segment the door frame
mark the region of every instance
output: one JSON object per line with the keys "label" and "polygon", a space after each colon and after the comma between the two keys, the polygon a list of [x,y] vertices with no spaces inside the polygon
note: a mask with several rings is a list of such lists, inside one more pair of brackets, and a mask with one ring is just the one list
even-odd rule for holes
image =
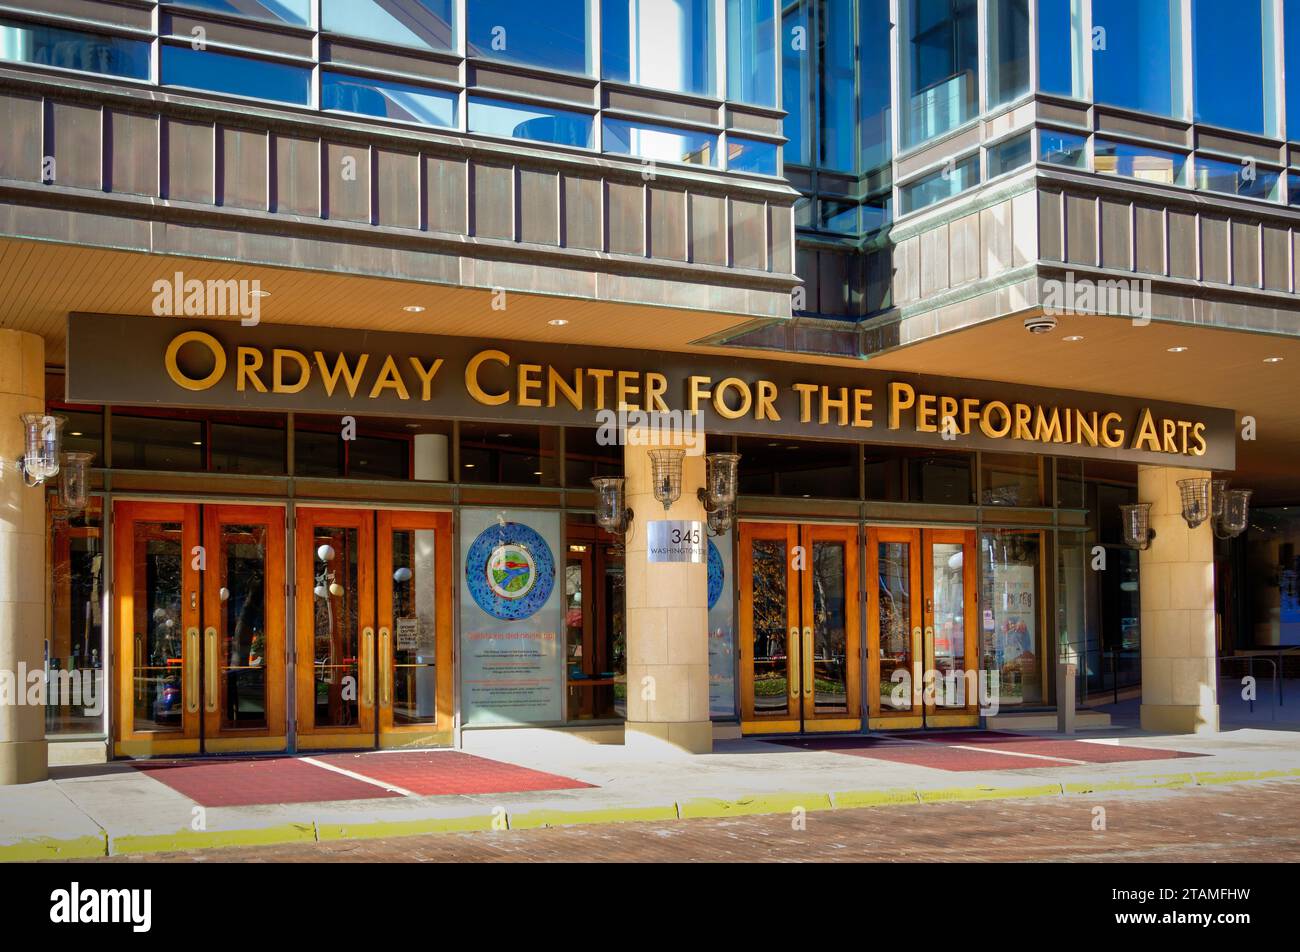
{"label": "door frame", "polygon": [[[864,534],[866,557],[864,662],[867,668],[868,728],[872,730],[887,729],[918,729],[925,726],[921,686],[915,676],[917,662],[924,657],[922,593],[924,585],[922,574],[922,529],[889,525],[885,526],[868,526]],[[912,688],[912,706],[904,711],[885,710],[881,707],[879,653],[880,638],[879,547],[880,543],[900,543],[909,545],[909,635]]]}
{"label": "door frame", "polygon": [[[790,565],[790,554],[799,543],[799,527],[797,523],[739,522],[736,527],[738,554],[736,561],[737,588],[739,593],[738,635],[739,639],[741,722],[742,733],[768,734],[799,733],[802,729],[801,707],[800,650],[791,651],[791,644],[801,645],[799,601],[802,596],[797,575]],[[753,554],[750,540],[764,540],[783,541],[786,546],[786,673],[787,683],[785,716],[756,717],[753,692],[754,668]]]}
{"label": "door frame", "polygon": [[844,548],[845,599],[844,604],[845,632],[845,660],[846,712],[819,716],[816,711],[813,627],[808,617],[801,618],[801,717],[804,733],[858,731],[862,725],[861,579],[859,570],[862,539],[859,527],[855,524],[802,523],[798,527],[799,543],[803,548],[808,563],[802,573],[800,613],[812,611],[814,574],[811,563],[815,543],[822,541],[840,542]]}
{"label": "door frame", "polygon": [[934,611],[927,594],[933,590],[933,559],[929,556],[935,543],[960,543],[963,548],[963,671],[975,671],[976,686],[973,698],[968,691],[964,708],[939,708],[931,701],[924,703],[925,727],[979,727],[978,702],[979,645],[978,604],[978,534],[976,529],[945,529],[927,528],[922,531],[923,556],[922,561],[925,638],[925,671],[936,671],[934,644]]}

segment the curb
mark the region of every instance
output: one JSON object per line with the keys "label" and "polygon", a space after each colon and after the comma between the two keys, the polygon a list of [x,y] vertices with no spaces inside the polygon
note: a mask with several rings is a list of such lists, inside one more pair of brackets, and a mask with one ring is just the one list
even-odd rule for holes
{"label": "curb", "polygon": [[1267,770],[1183,773],[1091,782],[1064,782],[1012,787],[983,786],[793,793],[771,792],[731,799],[701,797],[664,804],[578,809],[522,809],[519,813],[501,810],[446,817],[349,823],[312,821],[242,829],[207,831],[182,830],[168,834],[110,836],[102,829],[99,835],[67,839],[32,837],[0,845],[0,863],[101,858],[108,856],[240,846],[261,846],[448,833],[554,828],[590,824],[636,822],[663,822],[689,819],[788,814],[797,809],[812,812],[937,803],[1084,796],[1105,793],[1138,793],[1201,786],[1229,785],[1237,783],[1300,779],[1300,768]]}

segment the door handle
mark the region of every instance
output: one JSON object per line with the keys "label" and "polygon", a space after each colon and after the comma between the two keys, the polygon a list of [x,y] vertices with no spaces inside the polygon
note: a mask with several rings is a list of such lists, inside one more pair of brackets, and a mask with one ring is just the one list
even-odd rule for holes
{"label": "door handle", "polygon": [[789,693],[792,698],[798,698],[800,691],[800,659],[801,652],[800,631],[796,626],[790,629],[787,653],[789,668]]}
{"label": "door handle", "polygon": [[803,667],[803,695],[810,698],[813,694],[814,673],[813,654],[813,635],[811,627],[804,627],[803,632],[803,650],[804,654]]}
{"label": "door handle", "polygon": [[[135,636],[134,660],[134,665],[137,670],[141,667],[141,660],[143,651],[142,642],[142,637],[137,633]],[[144,700],[146,691],[145,681],[138,673],[133,678],[135,686],[137,700]]]}
{"label": "door handle", "polygon": [[372,707],[374,702],[373,654],[374,642],[374,629],[366,626],[363,630],[362,645],[362,652],[359,665],[362,681],[362,698],[364,706]]}
{"label": "door handle", "polygon": [[205,710],[209,713],[215,713],[218,708],[217,690],[218,686],[217,665],[217,629],[210,627],[205,630],[205,663],[207,675],[207,681],[205,691]]}
{"label": "door handle", "polygon": [[379,632],[380,686],[381,707],[391,707],[392,658],[390,640],[391,642],[390,630],[386,627],[380,627]]}
{"label": "door handle", "polygon": [[185,705],[187,713],[197,713],[199,709],[199,628],[191,627],[186,630],[187,646],[183,657]]}

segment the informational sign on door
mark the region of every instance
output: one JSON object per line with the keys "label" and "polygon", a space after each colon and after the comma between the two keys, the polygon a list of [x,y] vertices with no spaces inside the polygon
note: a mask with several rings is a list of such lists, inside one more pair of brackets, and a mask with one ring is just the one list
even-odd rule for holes
{"label": "informational sign on door", "polygon": [[561,647],[563,631],[563,606],[554,553],[562,551],[560,514],[527,510],[463,509],[461,513],[461,645],[462,713],[465,726],[551,723],[563,720],[564,674]]}
{"label": "informational sign on door", "polygon": [[419,641],[420,625],[417,617],[404,617],[396,619],[395,626],[396,648],[400,651],[416,651],[420,646]]}

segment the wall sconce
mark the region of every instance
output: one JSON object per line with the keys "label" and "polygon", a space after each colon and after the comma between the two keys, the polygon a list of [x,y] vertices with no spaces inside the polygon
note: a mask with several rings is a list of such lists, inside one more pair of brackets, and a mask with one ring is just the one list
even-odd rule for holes
{"label": "wall sconce", "polygon": [[60,467],[60,450],[62,430],[67,418],[39,413],[25,413],[20,415],[24,430],[24,456],[16,462],[27,487],[35,487],[58,475]]}
{"label": "wall sconce", "polygon": [[1249,524],[1249,501],[1253,490],[1228,490],[1225,494],[1223,515],[1215,521],[1214,530],[1216,537],[1223,539],[1236,538],[1243,534]]}
{"label": "wall sconce", "polygon": [[652,480],[654,497],[663,504],[664,510],[668,511],[681,494],[682,470],[685,451],[679,448],[653,450],[649,452],[652,468]]}
{"label": "wall sconce", "polygon": [[1212,518],[1217,521],[1222,517],[1226,499],[1226,494],[1230,485],[1230,480],[1225,478],[1211,480],[1211,504]]}
{"label": "wall sconce", "polygon": [[734,520],[734,506],[738,490],[738,465],[741,454],[729,453],[717,453],[706,456],[706,485],[697,491],[697,495],[706,512],[709,535],[716,536],[729,531]]}
{"label": "wall sconce", "polygon": [[82,511],[87,507],[89,496],[89,464],[93,458],[93,454],[80,452],[63,453],[58,490],[58,497],[61,508],[68,511]]}
{"label": "wall sconce", "polygon": [[597,491],[596,516],[597,524],[606,531],[621,538],[630,528],[633,518],[633,512],[626,504],[625,477],[603,477],[590,480]]}
{"label": "wall sconce", "polygon": [[1148,549],[1156,534],[1150,526],[1150,503],[1136,503],[1138,504],[1120,505],[1124,542],[1132,548],[1144,551]]}
{"label": "wall sconce", "polygon": [[1190,529],[1194,529],[1206,521],[1211,514],[1210,481],[1208,477],[1178,480],[1182,504],[1181,514]]}
{"label": "wall sconce", "polygon": [[722,506],[706,513],[706,527],[709,537],[715,537],[726,534],[732,527],[734,523],[734,506]]}

